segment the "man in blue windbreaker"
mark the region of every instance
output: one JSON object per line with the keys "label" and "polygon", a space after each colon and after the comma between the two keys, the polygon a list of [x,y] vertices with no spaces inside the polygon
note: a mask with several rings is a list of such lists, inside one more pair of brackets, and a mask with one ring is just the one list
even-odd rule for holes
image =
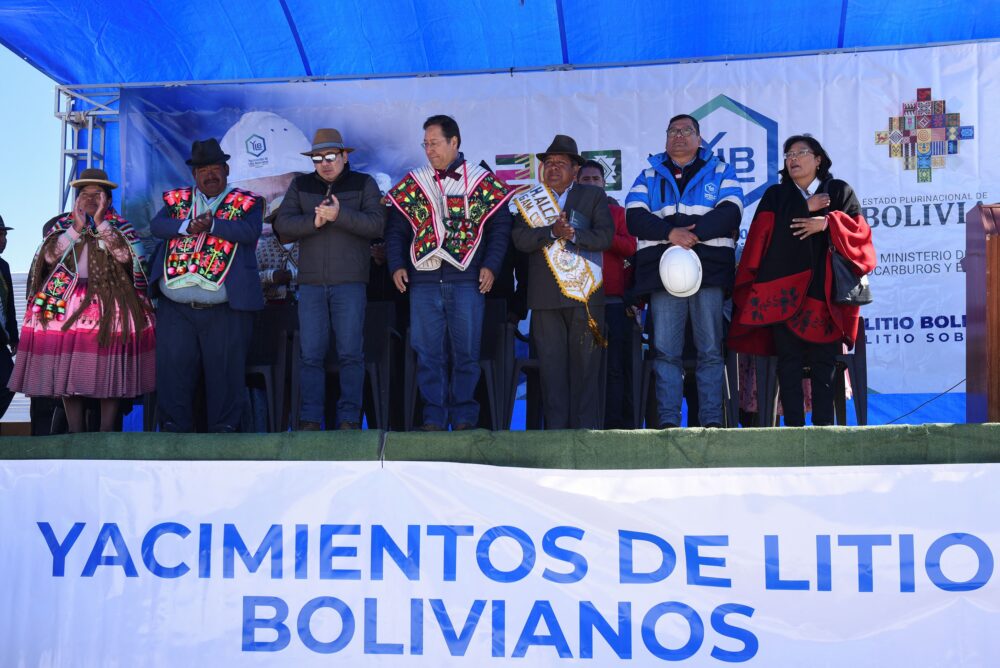
{"label": "man in blue windbreaker", "polygon": [[[697,356],[696,380],[698,388],[700,425],[707,427],[721,427],[723,419],[724,366],[723,349],[723,304],[733,284],[735,269],[735,243],[743,211],[743,195],[733,168],[702,147],[698,120],[682,113],[668,123],[666,151],[648,158],[650,165],[636,179],[626,199],[626,221],[629,232],[638,238],[634,292],[638,295],[649,294],[653,322],[658,426],[663,428],[680,426],[681,416],[685,328],[690,317]],[[660,257],[671,244],[694,250],[702,264],[702,281],[699,290],[690,296],[680,297],[668,293],[661,282],[658,269]]]}

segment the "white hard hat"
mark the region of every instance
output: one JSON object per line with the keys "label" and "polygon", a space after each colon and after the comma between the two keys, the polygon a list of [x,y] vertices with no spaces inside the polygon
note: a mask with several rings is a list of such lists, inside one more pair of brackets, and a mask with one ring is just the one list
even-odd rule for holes
{"label": "white hard hat", "polygon": [[221,142],[222,150],[232,156],[229,162],[230,172],[228,179],[231,184],[258,178],[269,177],[298,172],[307,173],[313,171],[312,161],[300,153],[310,150],[311,144],[299,128],[288,120],[272,112],[255,111],[246,113],[227,132]]}
{"label": "white hard hat", "polygon": [[671,294],[678,297],[688,297],[694,294],[699,290],[702,279],[702,267],[698,255],[692,250],[677,246],[670,246],[662,255],[659,262],[659,274],[665,289]]}

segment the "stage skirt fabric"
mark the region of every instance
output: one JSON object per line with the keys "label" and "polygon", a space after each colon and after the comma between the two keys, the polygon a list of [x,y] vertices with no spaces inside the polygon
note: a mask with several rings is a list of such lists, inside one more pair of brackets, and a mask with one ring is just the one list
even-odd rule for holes
{"label": "stage skirt fabric", "polygon": [[[97,398],[134,397],[155,390],[155,333],[152,309],[147,309],[146,322],[124,340],[117,326],[109,346],[100,346],[98,342],[98,327],[101,311],[101,303],[93,297],[83,313],[69,329],[63,331],[63,322],[53,321],[43,328],[37,315],[30,312],[26,314],[9,388],[29,396],[55,397],[76,396]],[[66,312],[71,315],[79,309],[86,291],[86,280],[81,280],[74,290],[68,302]]]}

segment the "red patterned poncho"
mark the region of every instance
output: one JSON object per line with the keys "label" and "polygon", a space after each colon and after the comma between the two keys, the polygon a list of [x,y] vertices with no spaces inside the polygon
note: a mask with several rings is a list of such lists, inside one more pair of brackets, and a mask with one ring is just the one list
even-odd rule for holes
{"label": "red patterned poncho", "polygon": [[805,199],[790,178],[766,191],[755,214],[736,273],[733,300],[733,316],[728,339],[729,347],[740,352],[762,355],[775,355],[771,326],[783,324],[806,342],[829,343],[840,341],[852,347],[857,335],[859,310],[857,306],[836,304],[832,300],[831,246],[850,261],[859,275],[870,272],[876,266],[876,257],[871,238],[871,230],[860,211],[860,205],[852,189],[844,181],[830,180],[825,185],[832,201],[825,213],[828,229],[802,241],[791,234],[792,219],[821,215],[825,212],[809,213]]}

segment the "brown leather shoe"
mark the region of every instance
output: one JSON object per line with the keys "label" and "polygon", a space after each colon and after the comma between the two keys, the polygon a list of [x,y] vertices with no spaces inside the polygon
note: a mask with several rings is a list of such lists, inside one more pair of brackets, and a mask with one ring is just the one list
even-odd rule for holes
{"label": "brown leather shoe", "polygon": [[418,431],[429,432],[436,432],[443,431],[443,427],[432,423],[426,423],[417,428]]}
{"label": "brown leather shoe", "polygon": [[319,422],[307,421],[300,421],[298,431],[321,431],[321,426]]}
{"label": "brown leather shoe", "polygon": [[459,423],[453,427],[453,431],[463,431],[476,429],[476,426],[468,423]]}
{"label": "brown leather shoe", "polygon": [[338,426],[338,430],[360,430],[361,426],[359,422],[343,421]]}

